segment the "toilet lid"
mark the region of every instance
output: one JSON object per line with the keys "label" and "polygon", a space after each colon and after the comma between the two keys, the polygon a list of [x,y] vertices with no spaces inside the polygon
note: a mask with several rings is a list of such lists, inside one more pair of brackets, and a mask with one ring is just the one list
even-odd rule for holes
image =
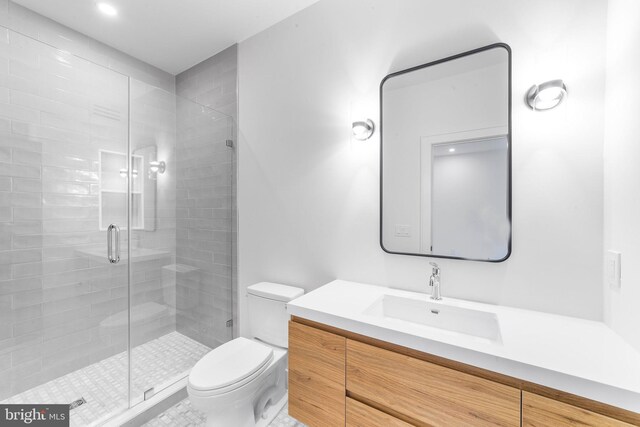
{"label": "toilet lid", "polygon": [[240,337],[226,343],[211,351],[195,364],[189,376],[189,383],[192,388],[198,390],[212,390],[229,386],[250,376],[273,359],[273,350],[269,347],[252,340]]}

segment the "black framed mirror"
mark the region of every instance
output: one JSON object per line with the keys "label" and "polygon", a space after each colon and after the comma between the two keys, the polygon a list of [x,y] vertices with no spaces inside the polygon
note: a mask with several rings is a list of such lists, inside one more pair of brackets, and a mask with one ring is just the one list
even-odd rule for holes
{"label": "black framed mirror", "polygon": [[511,255],[511,225],[511,48],[503,43],[497,43],[390,74],[383,79],[380,86],[381,115],[380,120],[381,143],[380,172],[380,245],[387,253],[493,262],[502,262]]}

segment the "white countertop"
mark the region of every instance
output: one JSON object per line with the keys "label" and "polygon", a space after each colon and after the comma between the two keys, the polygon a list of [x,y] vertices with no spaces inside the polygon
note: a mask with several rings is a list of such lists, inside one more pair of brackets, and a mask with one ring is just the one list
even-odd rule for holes
{"label": "white countertop", "polygon": [[[381,340],[493,371],[640,413],[640,353],[603,323],[558,315],[454,299],[444,296],[442,301],[436,302],[429,300],[430,295],[377,286],[336,280],[288,303],[289,314]],[[443,330],[406,321],[363,314],[365,310],[385,295],[424,300],[428,302],[495,313],[500,327],[501,340],[495,341]]]}

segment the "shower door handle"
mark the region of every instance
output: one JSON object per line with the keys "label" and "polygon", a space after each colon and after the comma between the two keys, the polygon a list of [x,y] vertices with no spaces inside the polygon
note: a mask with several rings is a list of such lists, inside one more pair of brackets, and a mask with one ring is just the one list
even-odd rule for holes
{"label": "shower door handle", "polygon": [[[107,230],[107,252],[108,259],[111,264],[117,264],[120,260],[120,231],[119,227],[115,224],[110,224]],[[114,240],[114,230],[115,232],[115,257],[113,252]]]}

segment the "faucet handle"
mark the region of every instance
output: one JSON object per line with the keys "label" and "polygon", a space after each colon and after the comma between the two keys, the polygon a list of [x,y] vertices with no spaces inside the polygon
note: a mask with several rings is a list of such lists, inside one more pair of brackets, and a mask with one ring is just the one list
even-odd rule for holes
{"label": "faucet handle", "polygon": [[432,266],[433,266],[432,274],[434,274],[438,275],[440,271],[440,269],[437,263],[433,262],[428,263]]}

